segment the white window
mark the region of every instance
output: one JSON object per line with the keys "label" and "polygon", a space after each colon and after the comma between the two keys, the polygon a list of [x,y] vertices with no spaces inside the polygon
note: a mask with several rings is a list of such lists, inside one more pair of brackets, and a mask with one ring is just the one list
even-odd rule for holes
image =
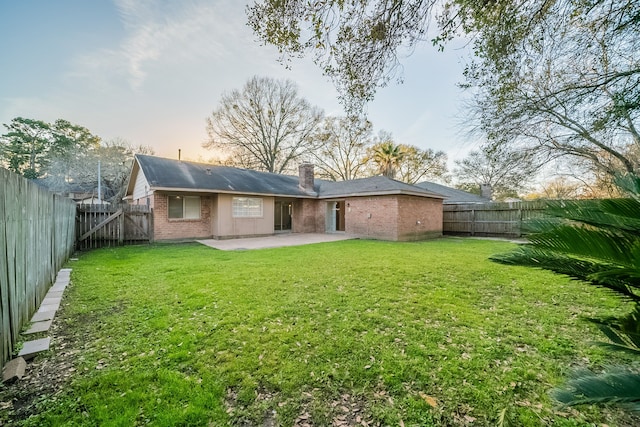
{"label": "white window", "polygon": [[241,197],[233,197],[232,203],[232,207],[233,217],[242,217],[246,218],[257,217],[263,217],[263,199],[259,198]]}
{"label": "white window", "polygon": [[168,211],[170,219],[200,219],[201,204],[199,196],[169,196],[168,201]]}

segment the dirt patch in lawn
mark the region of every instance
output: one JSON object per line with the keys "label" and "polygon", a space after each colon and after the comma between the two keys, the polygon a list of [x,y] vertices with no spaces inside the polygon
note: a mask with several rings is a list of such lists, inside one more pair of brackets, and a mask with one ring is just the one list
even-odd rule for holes
{"label": "dirt patch in lawn", "polygon": [[0,389],[0,425],[5,423],[10,425],[26,419],[39,412],[40,405],[47,401],[56,400],[64,390],[64,388],[76,371],[75,360],[81,346],[69,327],[58,319],[53,322],[48,334],[52,339],[52,346],[50,350],[39,355],[27,363],[25,375],[22,379],[12,384],[5,384]]}

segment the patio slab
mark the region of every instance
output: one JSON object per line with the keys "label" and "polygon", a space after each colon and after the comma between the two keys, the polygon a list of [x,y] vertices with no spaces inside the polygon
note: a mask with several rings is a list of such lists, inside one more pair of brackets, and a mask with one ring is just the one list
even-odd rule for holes
{"label": "patio slab", "polygon": [[199,243],[221,250],[249,250],[290,246],[295,246],[354,239],[354,237],[344,234],[299,233],[288,233],[284,234],[278,234],[271,236],[251,238],[244,238],[221,240],[210,239],[204,240],[198,240]]}

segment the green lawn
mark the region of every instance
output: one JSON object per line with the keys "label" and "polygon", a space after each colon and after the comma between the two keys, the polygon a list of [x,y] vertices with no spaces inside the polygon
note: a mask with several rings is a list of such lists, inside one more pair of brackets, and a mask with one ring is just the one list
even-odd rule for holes
{"label": "green lawn", "polygon": [[[76,347],[75,372],[62,394],[41,400],[37,415],[22,422],[27,426],[56,425],[256,426],[449,425],[496,426],[502,414],[506,425],[523,426],[555,425],[566,426],[632,423],[626,414],[611,408],[582,407],[577,410],[556,407],[547,394],[576,363],[596,369],[606,363],[603,351],[589,344],[601,335],[580,316],[615,314],[619,302],[604,291],[542,271],[496,264],[486,260],[489,255],[510,250],[514,245],[502,242],[461,239],[443,239],[421,243],[351,241],[256,251],[223,252],[196,244],[132,247],[88,252],[72,263],[72,285],[68,289],[58,319],[70,346]],[[49,357],[55,357],[57,341]]]}

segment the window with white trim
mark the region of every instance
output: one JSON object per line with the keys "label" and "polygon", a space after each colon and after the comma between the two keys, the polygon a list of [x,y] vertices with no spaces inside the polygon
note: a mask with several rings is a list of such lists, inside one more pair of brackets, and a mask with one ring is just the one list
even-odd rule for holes
{"label": "window with white trim", "polygon": [[171,219],[200,219],[201,201],[199,196],[168,196],[168,217]]}
{"label": "window with white trim", "polygon": [[254,218],[263,216],[263,198],[239,197],[233,197],[232,202],[232,213],[233,217],[238,218]]}

